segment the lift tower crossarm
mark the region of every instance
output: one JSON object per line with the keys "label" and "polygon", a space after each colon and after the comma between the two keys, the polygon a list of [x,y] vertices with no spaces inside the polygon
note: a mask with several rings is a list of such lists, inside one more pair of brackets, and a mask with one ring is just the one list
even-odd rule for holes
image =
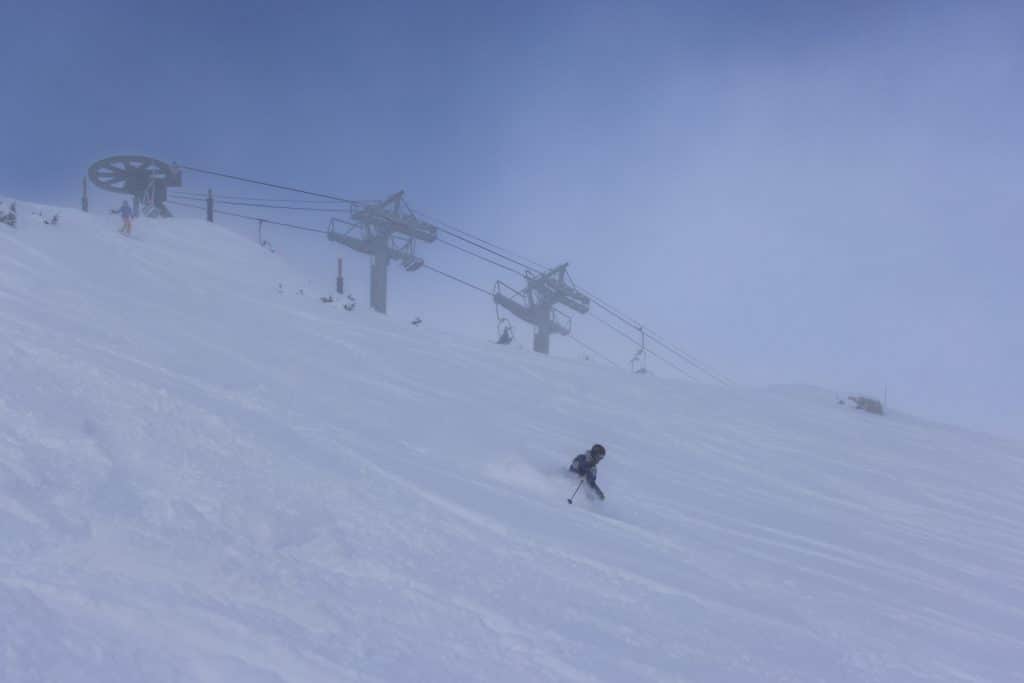
{"label": "lift tower crossarm", "polygon": [[590,299],[578,290],[567,274],[568,263],[564,263],[542,274],[527,273],[527,291],[532,295],[530,299],[540,303],[563,304],[580,313],[584,314],[589,311]]}

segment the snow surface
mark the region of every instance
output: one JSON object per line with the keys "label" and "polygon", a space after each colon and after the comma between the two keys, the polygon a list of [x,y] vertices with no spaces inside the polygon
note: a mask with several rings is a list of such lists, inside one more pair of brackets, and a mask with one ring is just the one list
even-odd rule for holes
{"label": "snow surface", "polygon": [[[1024,447],[897,414],[879,418],[836,405],[833,393],[807,388],[727,388],[696,385],[534,354],[468,339],[319,301],[333,286],[332,272],[312,286],[275,255],[219,226],[188,220],[139,220],[133,238],[117,236],[118,218],[63,209],[58,226],[46,225],[19,201],[19,229],[0,228],[0,681],[975,681],[1024,681]],[[576,482],[562,472],[571,457],[596,440],[609,447],[599,478],[609,500],[565,503]]]}

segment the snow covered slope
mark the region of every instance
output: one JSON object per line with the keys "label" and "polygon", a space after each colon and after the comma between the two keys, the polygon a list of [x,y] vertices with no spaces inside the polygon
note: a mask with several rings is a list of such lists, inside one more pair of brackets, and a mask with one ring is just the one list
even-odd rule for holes
{"label": "snow covered slope", "polygon": [[[139,221],[135,239],[116,235],[116,217],[64,210],[58,225],[46,225],[21,203],[18,230],[0,225],[0,681],[998,681],[1024,680],[1024,448],[995,439],[902,416],[879,418],[837,406],[829,392],[796,388],[760,389],[697,386],[465,340],[318,300],[332,286],[329,272],[315,290],[274,255],[218,226],[187,220]],[[561,472],[572,456],[595,440],[609,447],[599,478],[609,500],[565,504],[575,482]]]}

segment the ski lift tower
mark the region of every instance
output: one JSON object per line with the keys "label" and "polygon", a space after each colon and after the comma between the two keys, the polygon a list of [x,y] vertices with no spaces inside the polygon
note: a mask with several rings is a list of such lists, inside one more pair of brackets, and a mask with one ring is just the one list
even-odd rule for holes
{"label": "ski lift tower", "polygon": [[571,333],[571,318],[553,307],[558,303],[582,314],[589,312],[590,299],[576,288],[567,272],[568,262],[543,273],[526,272],[526,288],[517,291],[500,281],[496,283],[493,295],[494,304],[507,310],[520,319],[535,326],[533,351],[548,354],[550,346],[550,337],[552,333],[567,335]]}
{"label": "ski lift tower", "polygon": [[[331,219],[327,236],[329,240],[340,243],[362,253],[372,256],[370,287],[370,306],[379,313],[386,313],[387,295],[387,269],[391,260],[398,260],[409,273],[418,269],[423,265],[423,260],[415,255],[415,241],[434,242],[439,228],[416,217],[404,200],[404,191],[400,191],[380,202],[357,202],[352,204],[350,211],[350,220]],[[344,226],[345,232],[339,232],[339,226]]]}

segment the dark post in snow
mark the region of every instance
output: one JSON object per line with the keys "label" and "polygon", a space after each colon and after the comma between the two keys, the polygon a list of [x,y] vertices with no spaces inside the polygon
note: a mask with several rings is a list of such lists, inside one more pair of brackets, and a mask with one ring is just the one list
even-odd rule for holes
{"label": "dark post in snow", "polygon": [[89,205],[87,191],[87,178],[83,176],[82,183],[82,193],[81,204],[83,212],[88,212]]}
{"label": "dark post in snow", "polygon": [[213,222],[214,202],[213,194],[212,193],[212,189],[208,189],[208,195],[206,201],[206,218],[208,222]]}
{"label": "dark post in snow", "polygon": [[337,275],[336,290],[338,294],[344,294],[343,269],[343,262],[342,257],[338,257],[338,268]]}

